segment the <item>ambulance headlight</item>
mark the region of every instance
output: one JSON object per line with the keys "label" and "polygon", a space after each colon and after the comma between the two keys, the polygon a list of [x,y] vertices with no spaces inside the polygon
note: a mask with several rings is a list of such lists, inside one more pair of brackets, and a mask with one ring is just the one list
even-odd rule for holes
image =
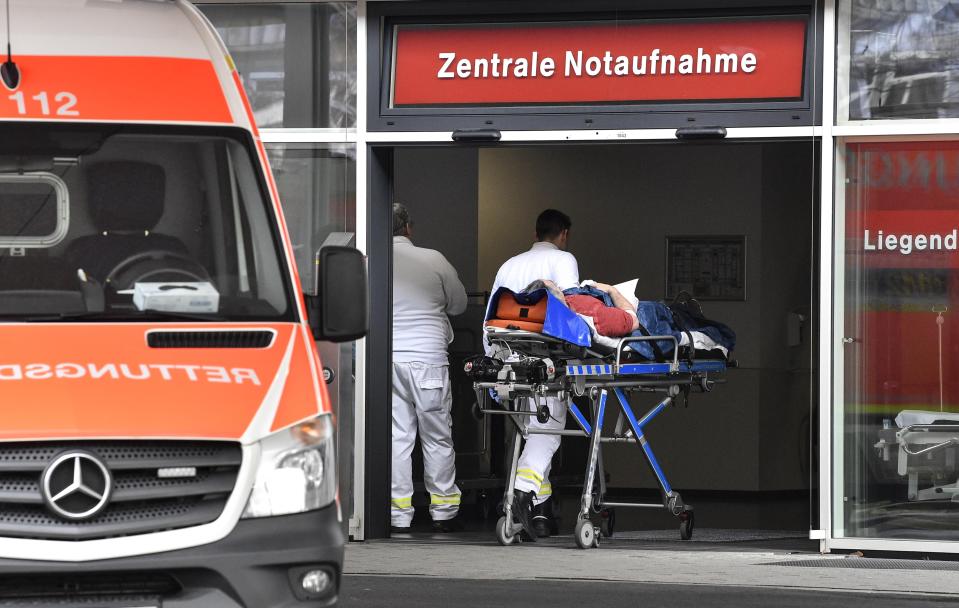
{"label": "ambulance headlight", "polygon": [[274,434],[261,441],[262,451],[260,464],[252,491],[242,517],[247,518],[274,516],[297,513],[318,509],[328,505],[334,500],[336,491],[336,474],[334,444],[334,428],[331,415],[323,415],[289,429]]}

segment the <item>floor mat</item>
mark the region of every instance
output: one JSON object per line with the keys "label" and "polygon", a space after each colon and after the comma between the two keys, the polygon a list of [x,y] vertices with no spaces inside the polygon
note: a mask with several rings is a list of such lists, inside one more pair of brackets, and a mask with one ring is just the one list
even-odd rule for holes
{"label": "floor mat", "polygon": [[[774,540],[797,539],[808,539],[808,531],[745,530],[741,529],[696,528],[690,542],[727,543]],[[668,529],[666,530],[615,531],[613,539],[649,541],[676,541],[679,537],[679,529]]]}

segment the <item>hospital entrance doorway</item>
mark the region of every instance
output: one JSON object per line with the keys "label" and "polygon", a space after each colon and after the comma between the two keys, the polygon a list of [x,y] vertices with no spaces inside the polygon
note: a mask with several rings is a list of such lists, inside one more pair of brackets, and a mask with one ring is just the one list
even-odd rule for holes
{"label": "hospital entrance doorway", "polygon": [[[453,400],[452,415],[458,484],[463,492],[460,515],[469,530],[493,532],[508,474],[505,417],[479,414],[473,383],[463,371],[464,360],[482,353],[483,323],[496,271],[505,260],[531,247],[536,216],[547,207],[561,210],[572,218],[568,250],[577,258],[580,278],[611,284],[638,279],[635,294],[639,300],[669,302],[684,292],[698,300],[706,317],[729,326],[738,335],[730,359],[738,363],[711,392],[681,397],[646,427],[646,436],[670,482],[695,509],[698,530],[737,531],[746,536],[802,539],[814,525],[817,457],[810,430],[816,428],[816,242],[818,203],[816,141],[770,140],[465,146],[435,145],[372,147],[369,233],[374,332],[389,332],[389,266],[392,201],[404,204],[411,214],[414,245],[440,251],[454,266],[470,297],[466,313],[451,318],[454,336],[449,348]],[[389,372],[389,340],[372,337],[369,343],[367,414],[367,539],[389,534],[390,455],[380,441],[390,435]],[[610,500],[652,502],[661,500],[658,482],[635,444],[603,444],[604,472]],[[549,478],[560,533],[569,534],[576,520],[589,443],[581,437],[564,437]],[[616,509],[616,532],[627,537],[678,540],[675,519],[663,510]],[[414,531],[430,531],[429,494],[424,491],[419,443],[414,450]],[[655,395],[634,405],[640,414],[659,401]],[[577,428],[568,416],[567,429]]]}

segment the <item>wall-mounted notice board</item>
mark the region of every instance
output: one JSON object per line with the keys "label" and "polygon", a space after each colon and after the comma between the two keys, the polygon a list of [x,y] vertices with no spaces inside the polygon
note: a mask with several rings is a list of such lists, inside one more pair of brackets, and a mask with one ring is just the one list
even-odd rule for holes
{"label": "wall-mounted notice board", "polygon": [[666,236],[666,298],[672,298],[682,291],[688,292],[699,300],[745,301],[746,236]]}

